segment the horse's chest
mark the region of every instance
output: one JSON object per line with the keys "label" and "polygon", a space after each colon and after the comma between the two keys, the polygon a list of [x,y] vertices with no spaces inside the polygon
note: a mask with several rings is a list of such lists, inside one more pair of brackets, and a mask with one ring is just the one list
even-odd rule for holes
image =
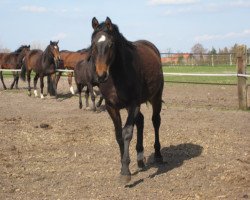
{"label": "horse's chest", "polygon": [[111,84],[109,81],[108,83],[100,85],[101,92],[104,97],[109,104],[115,107],[123,108],[128,106],[131,102],[136,100],[137,98],[138,100],[138,96],[136,88],[131,84]]}

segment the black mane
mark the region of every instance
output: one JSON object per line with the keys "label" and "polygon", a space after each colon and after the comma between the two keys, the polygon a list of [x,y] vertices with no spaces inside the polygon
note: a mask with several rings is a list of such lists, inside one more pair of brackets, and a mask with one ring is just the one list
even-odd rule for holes
{"label": "black mane", "polygon": [[21,51],[25,48],[29,48],[29,46],[25,45],[21,45],[18,49],[13,52],[17,53],[21,53]]}
{"label": "black mane", "polygon": [[44,49],[43,56],[43,61],[45,62],[46,59],[53,59],[53,54],[50,49],[50,46],[52,45],[53,47],[53,44],[51,44],[50,45],[49,44],[45,50]]}

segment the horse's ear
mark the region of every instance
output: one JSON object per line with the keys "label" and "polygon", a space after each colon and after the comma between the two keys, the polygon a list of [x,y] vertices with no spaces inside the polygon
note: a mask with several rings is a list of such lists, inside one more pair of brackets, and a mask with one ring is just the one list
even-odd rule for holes
{"label": "horse's ear", "polygon": [[50,41],[50,45],[54,44],[52,43],[54,42]]}
{"label": "horse's ear", "polygon": [[108,29],[108,30],[112,31],[113,26],[112,28],[112,22],[110,18],[108,17],[107,16],[105,23]]}
{"label": "horse's ear", "polygon": [[93,16],[92,22],[92,26],[95,31],[96,29],[99,25],[99,24],[98,20],[94,17]]}
{"label": "horse's ear", "polygon": [[58,45],[59,41],[59,40],[55,43]]}
{"label": "horse's ear", "polygon": [[91,54],[87,54],[89,55],[86,57],[87,62],[89,62],[91,58]]}
{"label": "horse's ear", "polygon": [[30,48],[30,45],[28,45],[28,48]]}

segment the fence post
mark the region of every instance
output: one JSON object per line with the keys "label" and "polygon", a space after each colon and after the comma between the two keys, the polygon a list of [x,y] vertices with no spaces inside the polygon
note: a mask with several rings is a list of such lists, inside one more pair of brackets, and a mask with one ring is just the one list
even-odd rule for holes
{"label": "fence post", "polygon": [[[247,79],[246,77],[242,77],[238,76],[238,95],[239,105],[239,109],[244,110],[245,110],[248,108],[247,103]],[[236,56],[237,60],[236,64],[237,66],[237,73],[240,74],[246,74],[246,58],[247,54],[246,53],[246,49],[247,49],[245,45],[239,45],[237,48]]]}
{"label": "fence post", "polygon": [[214,54],[212,54],[212,66],[214,66]]}

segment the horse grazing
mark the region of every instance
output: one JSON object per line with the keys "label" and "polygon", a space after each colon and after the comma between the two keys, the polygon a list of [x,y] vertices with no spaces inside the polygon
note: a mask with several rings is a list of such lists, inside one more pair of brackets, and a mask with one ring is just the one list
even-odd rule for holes
{"label": "horse grazing", "polygon": [[[87,51],[74,52],[72,51],[62,50],[61,52],[60,50],[61,61],[62,59],[64,68],[71,70],[74,70],[77,63],[82,60],[86,59],[87,53]],[[73,95],[74,94],[74,90],[72,84],[72,80],[73,74],[74,73],[70,72],[68,74],[68,82],[70,87],[70,91]],[[57,78],[57,85],[62,73],[62,72],[59,72]]]}
{"label": "horse grazing", "polygon": [[25,75],[27,72],[28,88],[29,97],[31,94],[31,89],[30,85],[31,75],[32,69],[35,73],[34,82],[34,92],[35,96],[38,96],[37,91],[37,82],[39,77],[40,79],[40,87],[41,91],[40,94],[41,98],[44,98],[43,94],[44,82],[44,76],[50,76],[47,78],[51,78],[52,82],[52,90],[53,88],[51,95],[56,95],[56,69],[58,65],[60,60],[60,56],[59,51],[58,42],[54,42],[50,41],[50,43],[45,50],[46,51],[38,50],[39,49],[32,50],[25,56],[22,68],[21,74],[21,78],[25,81]]}
{"label": "horse grazing", "polygon": [[[21,69],[21,64],[20,64],[25,55],[30,51],[30,44],[29,46],[25,45],[21,45],[16,51],[9,53],[0,53],[0,69]],[[14,85],[16,89],[18,89],[19,73],[13,71],[12,73],[14,79],[10,87],[10,89],[13,89]],[[0,71],[0,76],[4,89],[6,90],[7,88],[4,82],[3,78],[2,71]]]}
{"label": "horse grazing", "polygon": [[[144,152],[143,141],[144,117],[140,110],[140,105],[146,102],[150,102],[153,110],[152,120],[155,134],[155,141],[154,145],[155,151],[154,157],[156,162],[162,162],[163,160],[160,150],[161,148],[159,138],[159,129],[161,121],[160,114],[162,106],[162,95],[164,83],[160,54],[157,48],[151,42],[144,40],[133,42],[128,41],[119,31],[118,26],[112,23],[108,16],[104,22],[99,23],[96,18],[92,18],[92,26],[94,30],[92,34],[91,43],[91,54],[96,70],[97,77],[100,84],[100,90],[106,102],[106,108],[113,122],[115,129],[116,140],[120,147],[121,163],[121,176],[122,180],[128,182],[131,178],[131,173],[129,169],[130,158],[129,153],[130,140],[132,139],[134,124],[137,128],[137,142],[136,146],[137,156],[137,163],[139,168],[145,168],[143,150]],[[128,115],[126,122],[123,128],[121,120],[120,111],[123,107],[127,109]]]}
{"label": "horse grazing", "polygon": [[97,78],[92,60],[86,59],[78,62],[74,70],[75,78],[75,80],[77,87],[79,95],[79,106],[80,110],[82,107],[82,103],[81,92],[84,86],[87,86],[87,88],[85,92],[86,105],[86,109],[90,108],[89,107],[89,101],[88,103],[89,96],[89,92],[90,92],[93,105],[93,111],[96,111],[96,106],[98,107],[100,106],[103,100],[103,98],[101,94],[99,102],[95,106],[95,95],[93,89],[94,86],[99,86],[97,79]]}

